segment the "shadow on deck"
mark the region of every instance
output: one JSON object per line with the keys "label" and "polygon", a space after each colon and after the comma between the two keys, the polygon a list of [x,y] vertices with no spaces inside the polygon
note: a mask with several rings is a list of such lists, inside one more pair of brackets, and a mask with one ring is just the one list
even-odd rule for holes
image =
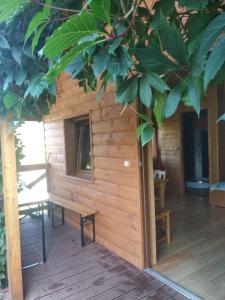
{"label": "shadow on deck", "polygon": [[[77,299],[81,300],[90,299],[106,300],[117,299],[159,299],[182,300],[186,298],[179,294],[173,289],[160,282],[149,275],[143,273],[131,265],[104,248],[98,244],[90,244],[82,248],[80,244],[80,233],[69,225],[61,226],[52,229],[49,221],[46,215],[47,262],[25,270],[23,272],[25,299],[53,299],[57,300],[64,299]],[[30,222],[24,220],[21,225],[22,247],[23,265],[29,265],[41,260],[41,226],[38,220]]]}

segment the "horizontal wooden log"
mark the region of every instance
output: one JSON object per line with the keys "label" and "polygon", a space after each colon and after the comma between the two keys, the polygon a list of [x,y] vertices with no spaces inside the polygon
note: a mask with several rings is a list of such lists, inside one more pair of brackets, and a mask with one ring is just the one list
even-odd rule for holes
{"label": "horizontal wooden log", "polygon": [[32,171],[39,170],[43,170],[47,169],[50,165],[48,164],[42,163],[44,164],[38,164],[26,165],[22,165],[18,167],[18,172],[23,172]]}
{"label": "horizontal wooden log", "polygon": [[92,132],[95,133],[103,133],[112,132],[131,131],[135,131],[136,126],[135,117],[131,116],[133,117],[123,117],[116,119],[104,121],[97,122],[93,124],[92,125]]}
{"label": "horizontal wooden log", "polygon": [[94,145],[93,148],[93,153],[94,157],[111,157],[118,158],[131,159],[135,159],[136,157],[137,150],[136,149],[134,146],[126,145]]}

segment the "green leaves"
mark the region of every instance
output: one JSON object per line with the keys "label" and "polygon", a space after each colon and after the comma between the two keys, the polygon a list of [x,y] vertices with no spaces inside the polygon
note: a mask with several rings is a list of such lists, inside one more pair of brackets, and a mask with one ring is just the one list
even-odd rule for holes
{"label": "green leaves", "polygon": [[124,77],[128,75],[129,68],[130,68],[132,64],[132,60],[128,52],[128,51],[127,47],[123,46],[124,47],[119,47],[118,51],[117,49],[116,55],[112,55],[109,61],[108,66],[108,72],[114,81],[116,81],[118,76]]}
{"label": "green leaves", "polygon": [[217,39],[222,32],[223,34],[223,32],[225,28],[225,13],[222,13],[213,19],[206,28],[200,40],[199,45],[200,45],[199,49],[197,53],[196,61],[200,66],[204,65],[207,53],[209,52],[213,44]]}
{"label": "green leaves", "polygon": [[200,97],[201,95],[198,83],[195,78],[189,78],[188,85],[188,92],[189,100],[191,104],[195,110],[198,115],[200,114]]}
{"label": "green leaves", "polygon": [[110,56],[106,48],[102,49],[94,56],[93,66],[92,64],[92,66],[95,76],[98,76],[107,69],[110,58]]}
{"label": "green leaves", "polygon": [[170,61],[167,57],[160,52],[160,50],[152,46],[144,48],[137,48],[133,51],[136,57],[139,61],[141,66],[146,70],[155,72],[159,74],[162,74],[166,72],[171,72],[176,70],[177,68],[175,64]]}
{"label": "green leaves", "polygon": [[125,104],[126,105],[132,103],[135,98],[137,97],[138,87],[138,81],[137,77],[133,77],[127,80],[123,81],[122,81],[117,84],[116,95],[116,102],[121,104]]}
{"label": "green leaves", "polygon": [[25,36],[25,42],[24,40],[25,44],[29,38],[34,34],[34,36],[32,42],[32,51],[33,49],[33,52],[37,45],[41,34],[45,28],[47,24],[48,20],[50,16],[50,10],[49,5],[50,5],[52,1],[50,0],[46,0],[45,2],[46,6],[44,7],[42,11],[36,13],[30,22]]}
{"label": "green leaves", "polygon": [[164,110],[164,114],[165,118],[168,118],[172,116],[175,112],[178,106],[180,101],[181,101],[181,95],[184,88],[183,84],[182,83],[178,85],[169,93],[169,94],[166,100],[166,102]]}
{"label": "green leaves", "polygon": [[19,96],[14,93],[10,92],[8,92],[3,98],[3,102],[6,108],[9,109],[13,107],[18,101],[20,98]]}
{"label": "green leaves", "polygon": [[166,98],[166,94],[162,93],[156,93],[155,96],[155,101],[153,110],[154,112],[155,117],[158,127],[160,127],[162,122],[164,119],[164,110]]}
{"label": "green leaves", "polygon": [[209,83],[215,76],[222,66],[225,61],[225,54],[224,56],[225,50],[225,34],[216,45],[210,55],[208,59],[205,67],[204,80],[204,88],[206,89]]}
{"label": "green leaves", "polygon": [[152,100],[152,92],[151,87],[150,87],[148,78],[145,77],[147,76],[143,76],[140,80],[140,84],[139,91],[140,99],[143,105],[144,105],[149,108],[151,106]]}
{"label": "green leaves", "polygon": [[179,5],[180,5],[189,9],[200,10],[205,8],[208,4],[209,0],[196,0],[198,1],[194,0],[179,0]]}
{"label": "green leaves", "polygon": [[163,49],[167,51],[178,63],[182,64],[186,64],[187,62],[187,50],[181,33],[174,25],[170,25],[166,20],[165,18],[162,18],[161,24],[159,28],[159,33]]}
{"label": "green leaves", "polygon": [[149,122],[145,122],[143,123],[138,126],[136,132],[137,130],[137,135],[138,137],[141,141],[142,146],[145,146],[150,140],[151,142],[154,132],[154,131],[150,123]]}
{"label": "green leaves", "polygon": [[223,114],[218,120],[218,122],[223,121],[225,121],[225,114]]}
{"label": "green leaves", "polygon": [[161,93],[165,92],[166,90],[170,90],[169,86],[166,83],[159,75],[153,72],[147,72],[146,75],[150,85],[157,91]]}
{"label": "green leaves", "polygon": [[21,61],[22,55],[21,49],[18,47],[12,47],[12,53],[11,53],[16,62],[20,65],[21,65]]}
{"label": "green leaves", "polygon": [[0,23],[5,22],[3,21],[8,21],[20,11],[24,6],[30,2],[27,0],[1,0],[0,3]]}
{"label": "green leaves", "polygon": [[156,91],[160,93],[164,93],[165,91],[170,90],[169,86],[162,80],[160,76],[155,73],[151,72],[149,72],[144,75],[144,76],[140,78],[140,83],[139,94],[141,102],[147,107],[149,108],[151,106],[152,102],[152,91],[151,87],[155,89]]}
{"label": "green leaves", "polygon": [[109,0],[103,0],[105,1],[99,0],[92,0],[89,4],[97,19],[101,20],[110,24],[110,7],[111,1]]}
{"label": "green leaves", "polygon": [[63,71],[68,67],[70,63],[84,51],[96,44],[98,43],[97,41],[95,42],[87,42],[77,46],[76,48],[73,48],[64,55],[57,63],[53,65],[49,72],[42,78],[45,80],[46,80],[51,83],[52,81],[53,83],[54,79],[58,77],[61,73]]}
{"label": "green leaves", "polygon": [[4,36],[0,35],[0,48],[5,49],[10,49],[10,46],[8,42],[5,38]]}
{"label": "green leaves", "polygon": [[[91,14],[84,11],[81,15],[77,15],[73,16],[55,31],[52,36],[48,38],[45,46],[43,50],[44,55],[48,58],[52,59],[62,54],[64,50],[66,50],[77,45],[80,40],[94,33],[98,33],[98,37],[106,35],[104,33],[99,31],[97,27],[95,15]],[[79,47],[80,45],[76,46]]]}

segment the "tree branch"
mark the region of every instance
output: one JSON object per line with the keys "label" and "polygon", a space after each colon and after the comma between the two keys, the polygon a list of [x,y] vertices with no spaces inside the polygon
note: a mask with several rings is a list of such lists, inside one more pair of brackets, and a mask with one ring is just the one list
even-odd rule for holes
{"label": "tree branch", "polygon": [[137,0],[136,3],[136,5],[132,5],[131,9],[129,11],[125,17],[126,18],[128,18],[131,13],[133,12],[132,20],[131,20],[130,24],[126,29],[125,31],[118,35],[109,35],[108,40],[112,40],[117,39],[123,37],[127,36],[126,35],[130,30],[135,22],[136,13],[140,3],[143,0]]}
{"label": "tree branch", "polygon": [[43,7],[47,7],[57,10],[67,12],[81,13],[80,12],[79,10],[68,9],[55,6],[51,5],[46,5],[45,3],[41,2],[38,0],[29,0],[33,3],[39,5]]}

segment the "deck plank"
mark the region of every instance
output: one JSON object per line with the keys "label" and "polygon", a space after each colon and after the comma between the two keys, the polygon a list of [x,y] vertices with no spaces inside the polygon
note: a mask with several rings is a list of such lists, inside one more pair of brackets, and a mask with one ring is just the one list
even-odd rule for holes
{"label": "deck plank", "polygon": [[[46,230],[47,250],[48,256],[45,264],[41,264],[23,271],[23,276],[25,296],[25,300],[29,300],[40,299],[44,300],[57,299],[81,300],[92,299],[96,300],[129,299],[146,299],[143,297],[152,297],[148,299],[155,299],[152,295],[158,295],[170,297],[172,295],[171,290],[158,280],[149,275],[144,273],[98,244],[90,244],[81,248],[80,239],[80,233],[69,225],[61,226],[55,228],[51,228],[49,220],[46,215]],[[25,263],[40,258],[41,254],[40,231],[40,224],[34,222],[33,224],[28,223],[21,225],[22,248],[23,262]]]}

